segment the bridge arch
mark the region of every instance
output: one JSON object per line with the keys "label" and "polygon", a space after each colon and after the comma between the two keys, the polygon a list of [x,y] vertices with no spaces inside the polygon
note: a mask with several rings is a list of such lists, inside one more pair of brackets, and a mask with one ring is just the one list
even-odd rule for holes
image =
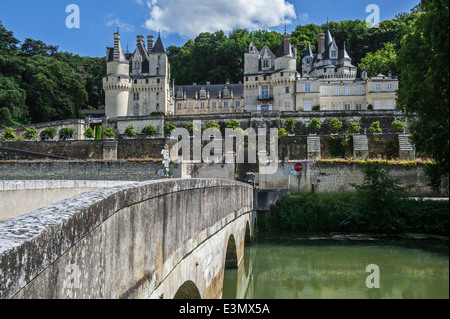
{"label": "bridge arch", "polygon": [[250,185],[234,181],[211,179],[174,179],[130,184],[85,193],[5,222],[0,230],[0,298],[161,298],[173,298],[184,284],[183,290],[192,291],[193,282],[202,298],[220,298],[221,294],[226,242],[233,233],[239,263],[242,257],[245,234],[245,223],[253,217],[253,189]]}
{"label": "bridge arch", "polygon": [[201,299],[201,296],[199,291],[195,283],[191,281],[186,281],[178,290],[175,294],[174,298],[172,299]]}

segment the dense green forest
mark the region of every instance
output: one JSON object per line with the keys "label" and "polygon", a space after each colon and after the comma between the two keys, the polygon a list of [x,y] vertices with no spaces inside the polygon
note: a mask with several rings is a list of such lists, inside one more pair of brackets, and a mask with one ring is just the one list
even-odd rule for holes
{"label": "dense green forest", "polygon": [[[243,53],[248,49],[249,44],[252,40],[260,51],[266,44],[275,55],[281,43],[283,35],[274,31],[265,31],[259,30],[251,32],[245,29],[237,29],[227,35],[222,30],[214,33],[201,33],[193,40],[187,41],[182,47],[172,46],[167,47],[173,80],[178,84],[204,83],[208,80],[212,83],[223,83],[228,80],[233,83],[237,83],[243,79],[244,59]],[[401,40],[409,31],[418,14],[419,9],[415,8],[411,13],[400,13],[395,19],[382,21],[378,28],[368,28],[363,20],[351,20],[329,23],[329,28],[339,48],[343,49],[345,43],[346,50],[353,60],[354,65],[367,68],[370,76],[391,71],[395,74],[399,73],[395,66],[396,52],[401,46]],[[291,43],[296,44],[298,49],[297,69],[301,70],[301,60],[309,42],[313,51],[317,52],[318,34],[325,32],[327,24],[320,25],[308,24],[298,26],[291,34]]]}
{"label": "dense green forest", "polygon": [[39,40],[25,39],[22,43],[14,37],[13,32],[6,29],[0,21],[0,126],[13,126],[72,118],[82,117],[81,109],[88,108],[98,109],[104,106],[104,94],[102,88],[102,79],[106,72],[106,64],[104,58],[81,57],[68,52],[59,52],[57,46],[49,45]]}

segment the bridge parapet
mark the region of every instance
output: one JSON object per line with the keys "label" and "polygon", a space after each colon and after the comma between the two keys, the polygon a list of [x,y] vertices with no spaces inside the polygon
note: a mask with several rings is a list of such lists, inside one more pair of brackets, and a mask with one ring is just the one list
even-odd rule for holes
{"label": "bridge parapet", "polygon": [[[228,180],[202,179],[176,179],[165,181],[151,181],[120,186],[89,192],[38,210],[0,224],[0,298],[149,298],[168,275],[194,250],[229,224],[233,223],[253,210],[253,190],[250,185]],[[202,292],[202,297],[216,297],[219,295]]]}

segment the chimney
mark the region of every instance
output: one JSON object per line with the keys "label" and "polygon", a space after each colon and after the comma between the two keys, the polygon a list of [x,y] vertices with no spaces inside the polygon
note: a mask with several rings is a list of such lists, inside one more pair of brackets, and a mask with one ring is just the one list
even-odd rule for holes
{"label": "chimney", "polygon": [[147,43],[148,53],[151,53],[152,50],[154,45],[154,36],[150,35],[148,36],[147,37]]}
{"label": "chimney", "polygon": [[114,61],[119,61],[120,59],[120,35],[117,31],[115,34],[114,32],[114,48],[113,57]]}
{"label": "chimney", "polygon": [[140,35],[138,35],[137,38],[137,44],[140,45],[138,44],[144,41],[144,36]]}
{"label": "chimney", "polygon": [[291,51],[290,53],[291,46],[290,48],[290,36],[286,34],[286,36],[285,34],[283,38],[284,44],[284,55],[290,55]]}
{"label": "chimney", "polygon": [[325,51],[325,35],[326,34],[322,33],[320,35],[319,33],[318,40],[318,52],[319,54],[323,54]]}

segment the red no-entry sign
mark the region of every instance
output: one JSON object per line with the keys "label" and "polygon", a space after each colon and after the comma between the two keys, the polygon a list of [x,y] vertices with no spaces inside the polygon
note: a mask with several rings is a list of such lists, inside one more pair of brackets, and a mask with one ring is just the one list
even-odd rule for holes
{"label": "red no-entry sign", "polygon": [[303,170],[303,164],[301,163],[296,163],[294,166],[295,171],[300,172]]}

